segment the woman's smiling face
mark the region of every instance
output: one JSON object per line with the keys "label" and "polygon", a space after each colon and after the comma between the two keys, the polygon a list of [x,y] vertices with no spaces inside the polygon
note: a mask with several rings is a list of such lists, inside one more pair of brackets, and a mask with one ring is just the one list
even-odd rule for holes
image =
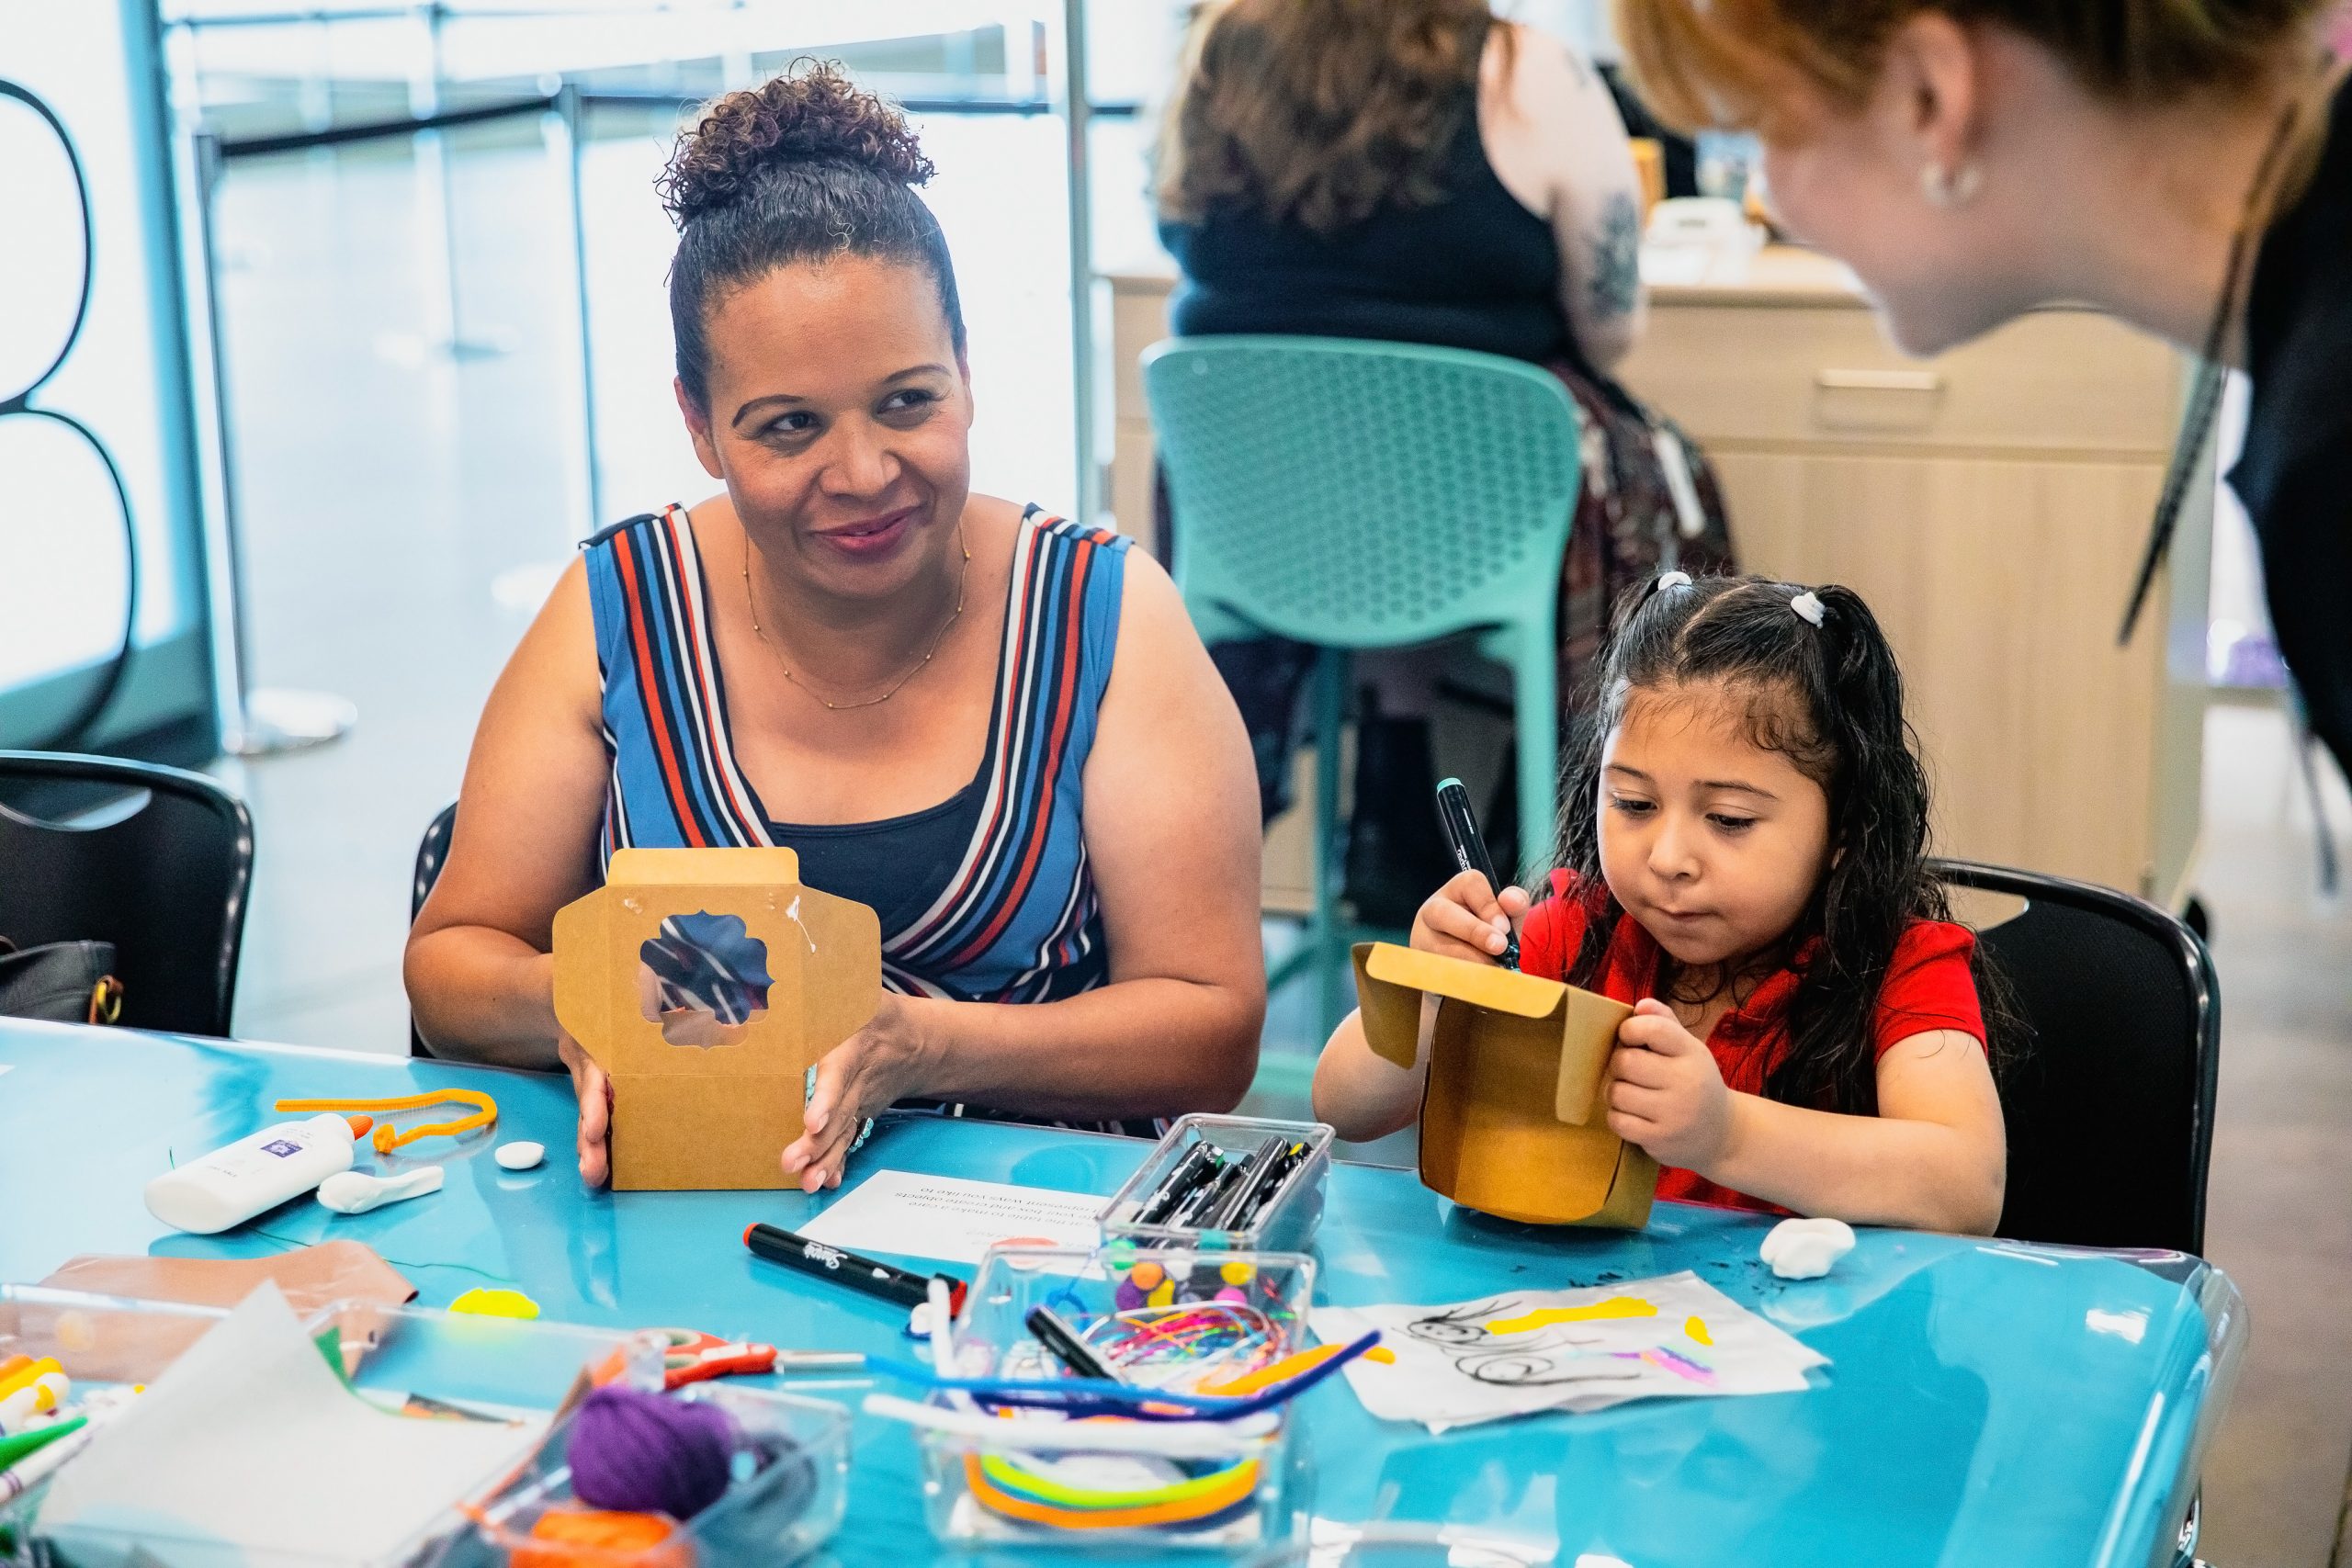
{"label": "woman's smiling face", "polygon": [[707,332],[711,349],[707,409],[697,409],[681,386],[679,399],[705,469],[724,482],[741,525],[771,565],[798,576],[815,592],[842,598],[887,598],[924,574],[950,548],[968,495],[972,404],[967,374],[933,282],[920,267],[846,254],[820,263],[785,265],[721,296],[707,312]]}

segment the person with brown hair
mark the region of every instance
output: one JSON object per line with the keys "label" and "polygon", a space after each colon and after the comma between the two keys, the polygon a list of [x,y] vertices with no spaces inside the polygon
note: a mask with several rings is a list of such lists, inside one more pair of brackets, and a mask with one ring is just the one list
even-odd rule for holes
{"label": "person with brown hair", "polygon": [[1961,344],[2036,306],[2063,301],[2102,309],[2206,359],[2150,546],[2153,565],[2215,416],[2224,365],[2245,368],[2253,389],[2242,453],[2228,477],[2258,534],[2275,634],[2319,736],[2352,768],[2352,97],[2320,39],[2336,0],[1617,0],[1618,27],[1638,89],[1669,124],[1753,129],[1761,138],[1770,202],[1790,231],[1852,265],[1901,346],[1925,355]]}
{"label": "person with brown hair", "polygon": [[1486,0],[1227,0],[1203,7],[1162,124],[1156,180],[1162,238],[1184,271],[1173,309],[1179,333],[1281,332],[1430,343],[1543,362],[1562,358],[1602,373],[1622,360],[1642,328],[1639,183],[1624,130],[1604,83],[1555,39],[1493,17]]}
{"label": "person with brown hair", "polygon": [[[1572,692],[1615,592],[1666,565],[1727,570],[1731,557],[1717,490],[1696,451],[1610,379],[1643,330],[1640,186],[1626,133],[1606,83],[1561,43],[1532,28],[1497,20],[1486,0],[1215,0],[1199,10],[1160,133],[1155,185],[1160,235],[1183,272],[1171,309],[1178,334],[1287,333],[1426,343],[1532,361],[1558,373],[1583,413],[1584,491],[1563,570],[1562,692]],[[1360,919],[1404,926],[1433,875],[1450,865],[1435,827],[1428,716],[1434,703],[1430,660],[1410,654],[1360,659],[1373,697],[1358,715],[1357,782],[1346,887]],[[1265,816],[1287,806],[1291,730],[1311,650],[1279,638],[1246,638],[1213,650],[1251,728]]]}
{"label": "person with brown hair", "polygon": [[406,979],[419,1032],[438,1055],[571,1071],[580,1098],[579,1168],[593,1182],[606,1175],[606,1084],[553,1013],[552,921],[622,847],[790,846],[808,886],[873,907],[881,925],[884,994],[873,1020],[821,1060],[807,1103],[806,1135],[777,1154],[806,1190],[836,1183],[867,1119],[894,1103],[1102,1123],[1231,1108],[1252,1079],[1265,998],[1247,739],[1167,575],[1115,536],[969,491],[973,383],[945,238],[917,190],[933,171],[903,118],[829,66],[804,67],[718,101],[681,140],[660,189],[681,231],[669,287],[684,432],[720,494],[622,522],[588,542],[514,655],[487,704],[466,773],[450,854],[407,945]]}

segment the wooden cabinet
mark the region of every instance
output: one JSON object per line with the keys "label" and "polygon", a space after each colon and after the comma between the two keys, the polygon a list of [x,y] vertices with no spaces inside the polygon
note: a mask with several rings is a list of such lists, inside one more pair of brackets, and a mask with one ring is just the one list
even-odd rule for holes
{"label": "wooden cabinet", "polygon": [[[1890,345],[1843,268],[1806,254],[1772,248],[1724,277],[1653,289],[1650,329],[1623,378],[1694,434],[1719,468],[1743,567],[1804,583],[1844,582],[1868,600],[1896,647],[1936,792],[1938,852],[2077,876],[2176,904],[2186,898],[2199,812],[2210,482],[2194,486],[2167,571],[2128,648],[2114,639],[2179,414],[2186,368],[2165,346],[2086,311],[2041,311],[1930,362],[1907,360]],[[1165,331],[1166,272],[1114,274],[1117,434],[1112,490],[1122,528],[1149,530],[1150,436],[1134,357]],[[1268,842],[1269,902],[1279,908],[1306,878],[1295,826]]]}

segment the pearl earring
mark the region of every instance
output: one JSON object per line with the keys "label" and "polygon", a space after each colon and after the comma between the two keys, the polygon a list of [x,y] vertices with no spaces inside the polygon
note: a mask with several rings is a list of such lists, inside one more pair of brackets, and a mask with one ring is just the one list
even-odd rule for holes
{"label": "pearl earring", "polygon": [[1939,164],[1929,163],[1921,169],[1922,194],[1930,206],[1951,208],[1964,205],[1977,194],[1982,183],[1982,167],[1972,163],[1962,164],[1955,171]]}

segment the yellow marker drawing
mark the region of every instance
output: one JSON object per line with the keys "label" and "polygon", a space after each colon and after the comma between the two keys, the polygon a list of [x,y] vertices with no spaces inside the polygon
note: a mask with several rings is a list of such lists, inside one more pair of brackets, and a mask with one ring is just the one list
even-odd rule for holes
{"label": "yellow marker drawing", "polygon": [[1712,1345],[1712,1338],[1704,1320],[1697,1315],[1691,1315],[1686,1322],[1685,1332],[1690,1338],[1702,1345]]}
{"label": "yellow marker drawing", "polygon": [[1393,1364],[1396,1359],[1394,1352],[1384,1347],[1375,1346],[1363,1352],[1363,1359],[1384,1364]]}
{"label": "yellow marker drawing", "polygon": [[1489,1334],[1503,1335],[1527,1332],[1561,1323],[1649,1317],[1657,1315],[1657,1307],[1645,1299],[1619,1295],[1586,1306],[1540,1309],[1516,1317],[1494,1321],[1487,1325]]}

